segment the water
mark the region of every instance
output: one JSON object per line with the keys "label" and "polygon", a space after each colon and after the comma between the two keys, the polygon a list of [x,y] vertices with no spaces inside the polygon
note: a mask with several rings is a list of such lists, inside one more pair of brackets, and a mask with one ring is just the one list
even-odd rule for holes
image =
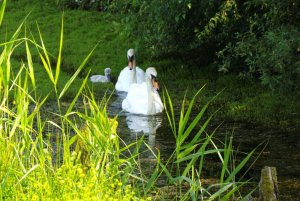
{"label": "water", "polygon": [[254,178],[255,181],[259,181],[261,169],[265,166],[276,167],[278,180],[280,200],[289,200],[293,201],[300,200],[300,137],[299,133],[290,133],[282,131],[267,129],[260,126],[241,122],[237,123],[227,122],[220,128],[219,137],[224,136],[225,131],[233,130],[234,140],[235,147],[242,151],[249,152],[263,142],[261,146],[260,145],[254,155],[258,158],[250,170],[250,176]]}
{"label": "water", "polygon": [[[208,132],[212,131],[219,126],[218,130],[214,136],[223,142],[226,137],[233,135],[233,141],[234,149],[248,153],[258,146],[255,157],[259,156],[253,166],[248,165],[249,169],[246,177],[253,178],[257,185],[260,178],[260,170],[265,166],[274,166],[277,170],[280,200],[289,201],[295,201],[300,200],[300,137],[299,133],[291,133],[268,129],[261,126],[243,122],[231,122],[225,121],[220,125],[220,121],[212,121],[209,125]],[[138,115],[132,114],[122,111],[121,104],[127,93],[119,93],[112,96],[111,102],[108,106],[108,114],[112,117],[118,115],[118,133],[121,138],[127,144],[134,142],[143,136],[151,148],[155,153],[159,150],[162,159],[169,159],[175,148],[175,141],[165,113],[151,116]],[[208,173],[205,175],[214,176],[215,172],[219,171],[218,159],[214,161],[209,161],[210,163],[206,163],[204,168]],[[141,154],[141,158],[151,163],[149,167],[152,167],[155,162],[153,155],[150,151],[146,151]],[[45,116],[57,111],[56,103],[49,103]],[[179,114],[180,108],[175,108],[175,114]],[[145,146],[141,149],[148,150]],[[53,131],[54,134],[60,131]],[[70,104],[66,102],[66,107]],[[80,102],[77,108],[80,108]],[[258,147],[261,143],[262,145]]]}
{"label": "water", "polygon": [[[281,200],[300,200],[300,167],[299,163],[300,159],[300,135],[296,133],[288,133],[266,129],[262,127],[242,122],[228,122],[224,121],[220,126],[215,136],[222,141],[229,135],[234,135],[234,148],[245,152],[249,152],[258,146],[258,150],[255,154],[258,158],[254,164],[247,173],[249,177],[253,177],[255,182],[259,183],[260,171],[264,166],[273,166],[277,168],[277,174]],[[146,141],[153,150],[159,149],[161,154],[162,158],[168,158],[172,153],[175,147],[175,143],[173,135],[169,127],[168,121],[164,113],[152,116],[136,115],[122,111],[121,107],[122,101],[125,97],[127,93],[118,93],[108,108],[108,113],[112,116],[118,115],[118,132],[121,138],[127,143],[133,142],[144,135]],[[212,130],[219,126],[220,122],[212,122],[207,130]],[[142,154],[142,158],[154,158],[150,151]],[[263,141],[263,145],[259,146]]]}
{"label": "water", "polygon": [[[126,93],[122,93],[118,92],[115,98],[108,108],[108,113],[110,116],[114,116],[118,115],[118,133],[120,137],[124,142],[128,144],[134,142],[138,139],[144,136],[145,140],[152,150],[156,153],[156,149],[159,149],[162,156],[169,156],[172,152],[175,146],[175,144],[173,136],[169,129],[167,120],[164,114],[151,115],[149,116],[143,115],[133,114],[123,111],[121,106],[123,100],[126,96]],[[153,158],[153,154],[149,151],[142,154],[144,158]]]}

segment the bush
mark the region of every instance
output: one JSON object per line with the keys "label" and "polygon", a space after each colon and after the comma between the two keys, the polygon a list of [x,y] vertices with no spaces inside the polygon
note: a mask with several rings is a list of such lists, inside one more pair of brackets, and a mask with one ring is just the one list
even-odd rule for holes
{"label": "bush", "polygon": [[106,0],[63,0],[59,2],[61,6],[64,7],[71,9],[79,9],[88,10],[107,11],[114,12],[119,11],[130,10],[132,6],[136,5],[135,1],[125,0],[126,1]]}

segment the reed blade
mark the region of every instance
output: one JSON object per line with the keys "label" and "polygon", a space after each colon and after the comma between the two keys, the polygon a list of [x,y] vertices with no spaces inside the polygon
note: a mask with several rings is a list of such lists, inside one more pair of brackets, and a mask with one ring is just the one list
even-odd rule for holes
{"label": "reed blade", "polygon": [[70,113],[72,110],[78,98],[81,94],[83,89],[86,85],[88,78],[89,72],[88,75],[86,77],[83,81],[79,89],[78,90],[78,91],[73,99],[66,112],[66,114]]}
{"label": "reed blade", "polygon": [[29,41],[25,40],[26,51],[27,57],[27,63],[29,70],[29,75],[31,79],[33,89],[34,88],[36,88],[35,82],[35,78],[33,65],[31,52],[29,47],[28,42]]}
{"label": "reed blade", "polygon": [[6,0],[3,0],[0,10],[0,26],[1,26],[5,11],[6,5]]}
{"label": "reed blade", "polygon": [[59,77],[61,65],[62,55],[63,40],[64,34],[63,35],[64,25],[63,16],[62,14],[61,27],[60,42],[59,48],[59,52],[57,62],[55,76],[55,84],[57,84]]}
{"label": "reed blade", "polygon": [[[43,38],[40,30],[38,25],[37,23],[37,27],[40,39],[41,45],[37,45],[39,44],[35,43],[38,51],[38,53],[42,61],[44,67],[52,83],[56,86],[55,81],[53,74],[50,60],[49,55],[50,55],[47,50],[44,44]],[[42,49],[42,52],[44,53],[41,53],[40,49]]]}
{"label": "reed blade", "polygon": [[227,178],[226,177],[225,183],[228,182],[232,181],[236,175],[236,174],[240,172],[240,171],[245,165],[251,157],[255,151],[257,149],[252,150],[248,155],[247,153],[247,155],[239,164]]}
{"label": "reed blade", "polygon": [[230,140],[228,146],[226,141],[225,143],[224,156],[223,158],[222,167],[220,178],[220,184],[223,184],[224,179],[225,175],[225,172],[229,172],[228,167],[228,165],[230,157],[232,150],[232,137],[230,137]]}
{"label": "reed blade", "polygon": [[97,45],[96,45],[84,60],[76,71],[73,75],[68,81],[65,85],[63,89],[60,93],[58,98],[61,99],[62,97],[68,89],[78,75],[81,71],[87,62],[88,60],[91,56],[95,49],[96,49]]}

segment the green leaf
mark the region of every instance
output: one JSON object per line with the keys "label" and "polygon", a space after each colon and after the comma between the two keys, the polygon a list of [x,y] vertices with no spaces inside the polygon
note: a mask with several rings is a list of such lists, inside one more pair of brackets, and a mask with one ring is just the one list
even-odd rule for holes
{"label": "green leaf", "polygon": [[198,153],[191,154],[187,156],[180,158],[179,159],[175,161],[175,163],[179,163],[185,161],[190,160],[196,157],[203,156],[208,154],[212,154],[220,152],[222,152],[225,150],[223,149],[216,149],[218,150],[212,149],[214,150],[200,151],[196,152]]}
{"label": "green leaf", "polygon": [[71,103],[68,108],[67,112],[65,113],[67,114],[71,112],[76,102],[84,87],[85,86],[88,79],[88,77],[90,73],[90,71],[82,83],[80,88],[79,88],[77,93],[75,97],[73,99]]}
{"label": "green leaf", "polygon": [[157,158],[156,156],[157,162],[155,169],[154,169],[150,178],[147,182],[147,184],[144,191],[145,195],[148,193],[150,189],[154,186],[156,181],[157,181],[159,175],[160,159],[160,154],[159,152]]}
{"label": "green leaf", "polygon": [[60,41],[59,52],[57,62],[56,68],[55,79],[55,84],[57,84],[59,78],[61,63],[62,55],[63,39],[64,34],[63,36],[64,25],[63,16],[62,14],[61,27]]}
{"label": "green leaf", "polygon": [[228,168],[228,164],[229,162],[230,156],[232,149],[232,137],[230,137],[229,145],[227,147],[227,143],[225,143],[224,154],[224,159],[222,163],[223,163],[222,166],[221,174],[220,179],[220,184],[222,184],[224,179],[225,173],[226,171],[229,172],[227,166]]}
{"label": "green leaf", "polygon": [[181,146],[184,142],[187,137],[189,136],[192,131],[196,126],[200,120],[205,110],[203,112],[203,108],[201,111],[197,116],[192,122],[189,126],[187,130],[185,130],[187,122],[188,122],[194,103],[196,98],[205,86],[205,85],[201,87],[196,93],[189,104],[188,110],[186,112],[184,116],[184,110],[185,96],[182,104],[182,108],[181,115],[179,125],[178,134],[180,137],[178,142],[177,145]]}
{"label": "green leaf", "polygon": [[[37,27],[41,43],[41,46],[39,46],[36,42],[35,44],[38,51],[40,57],[42,61],[44,67],[52,83],[55,85],[55,81],[51,67],[51,63],[49,57],[49,53],[48,53],[43,41],[42,35],[39,28],[38,24],[37,23]],[[43,52],[43,54],[41,53],[39,49],[41,48]]]}
{"label": "green leaf", "polygon": [[0,65],[4,64],[7,66],[1,66],[2,73],[1,71],[0,71],[3,75],[2,79],[5,86],[9,86],[8,85],[10,78],[11,72],[10,74],[11,69],[10,62],[10,56],[11,56],[13,52],[15,47],[15,43],[19,41],[18,38],[20,32],[22,27],[23,27],[24,22],[27,17],[27,15],[25,18],[14,33],[10,40],[6,43],[4,44],[4,48],[0,56]]}
{"label": "green leaf", "polygon": [[0,11],[0,26],[1,26],[5,11],[6,4],[6,0],[3,0]]}
{"label": "green leaf", "polygon": [[28,42],[26,39],[25,43],[26,49],[27,58],[27,62],[29,70],[29,76],[30,76],[33,87],[34,88],[36,87],[35,83],[35,79],[33,65],[32,59],[31,52],[29,48]]}
{"label": "green leaf", "polygon": [[[220,201],[226,201],[230,199],[235,192],[239,190],[242,186],[248,183],[249,182],[242,182],[241,184],[237,183],[240,185],[234,185],[232,189],[223,196]],[[235,184],[237,184],[236,182]]]}
{"label": "green leaf", "polygon": [[72,83],[78,75],[83,68],[90,57],[96,48],[98,44],[97,44],[88,55],[84,60],[76,71],[73,75],[68,81],[65,85],[59,96],[59,99],[63,98],[62,97],[68,89]]}
{"label": "green leaf", "polygon": [[189,154],[193,151],[194,151],[194,149],[199,145],[197,144],[190,146],[185,149],[185,150],[180,152],[177,157],[179,162],[180,162],[182,161],[178,159],[186,158],[184,157]]}
{"label": "green leaf", "polygon": [[177,138],[176,124],[175,120],[174,109],[173,104],[171,98],[167,89],[165,88],[164,92],[163,93],[163,100],[164,106],[169,123],[169,124],[171,127],[174,137]]}
{"label": "green leaf", "polygon": [[235,176],[244,166],[253,154],[255,151],[255,149],[251,151],[242,161],[234,170],[228,177],[225,181],[225,183],[231,181]]}
{"label": "green leaf", "polygon": [[220,196],[231,187],[233,186],[233,183],[228,183],[230,184],[227,184],[221,188],[216,192],[212,195],[211,195],[207,201],[211,201],[218,200],[219,195]]}

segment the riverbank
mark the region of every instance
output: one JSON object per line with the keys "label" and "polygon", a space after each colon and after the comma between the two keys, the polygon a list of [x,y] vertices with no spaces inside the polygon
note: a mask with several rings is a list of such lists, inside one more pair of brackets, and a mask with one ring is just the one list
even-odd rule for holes
{"label": "riverbank", "polygon": [[[51,61],[55,67],[59,48],[61,20],[63,14],[64,31],[62,69],[61,75],[64,79],[59,79],[58,90],[62,90],[62,88],[96,44],[96,48],[71,88],[65,94],[65,99],[73,99],[85,76],[96,74],[103,74],[104,68],[111,67],[113,80],[116,80],[119,73],[126,64],[126,50],[131,47],[136,48],[138,65],[145,70],[147,66],[157,66],[161,85],[167,88],[173,97],[183,97],[186,90],[192,94],[205,84],[206,86],[197,102],[200,107],[219,93],[212,103],[210,109],[211,113],[219,110],[217,117],[222,121],[250,122],[273,128],[291,132],[299,131],[300,125],[300,106],[299,102],[300,94],[292,94],[276,93],[267,88],[262,87],[256,78],[239,77],[233,74],[225,74],[217,72],[210,66],[199,67],[191,66],[186,62],[177,60],[173,57],[162,57],[158,59],[153,58],[147,48],[143,47],[142,41],[135,41],[135,37],[126,34],[126,24],[121,15],[102,12],[75,10],[62,10],[54,3],[45,2],[27,3],[23,1],[12,1],[8,3],[0,35],[2,40],[11,37],[14,32],[27,15],[26,25],[21,34],[24,38],[33,35],[34,39],[39,41],[37,23],[43,38],[43,42],[51,56]],[[42,65],[35,47],[31,46],[33,60],[37,72],[37,92],[42,97],[46,96],[51,88],[51,84]],[[20,62],[26,58],[25,44],[21,44],[15,50],[12,60],[16,70],[20,67]],[[100,99],[107,90],[112,91],[114,87],[113,83],[102,85],[89,84],[96,96]],[[55,98],[55,94],[51,93],[50,97]]]}
{"label": "riverbank", "polygon": [[[28,38],[32,40],[10,40],[9,43],[16,43],[15,53],[9,48],[4,50],[0,62],[4,70],[1,70],[0,82],[2,106],[0,112],[2,117],[1,142],[1,159],[4,163],[1,178],[8,178],[3,181],[1,196],[5,199],[53,199],[58,197],[62,199],[87,199],[97,200],[115,196],[118,201],[126,195],[129,201],[137,193],[137,200],[150,199],[159,199],[155,185],[160,173],[165,172],[172,184],[179,185],[178,192],[172,196],[189,200],[190,196],[197,200],[199,194],[203,189],[201,171],[209,167],[198,162],[198,156],[201,162],[204,158],[204,151],[208,154],[215,153],[218,160],[222,154],[220,164],[207,170],[220,173],[220,181],[216,185],[225,187],[210,197],[211,201],[232,186],[237,186],[224,195],[224,200],[237,190],[242,183],[236,181],[238,171],[246,162],[235,160],[231,163],[231,154],[235,152],[235,143],[230,140],[220,144],[226,147],[214,148],[210,151],[206,144],[212,142],[212,148],[217,136],[210,132],[202,123],[195,119],[191,124],[185,124],[187,118],[179,120],[180,130],[173,129],[176,143],[169,155],[174,151],[175,155],[173,166],[177,166],[176,175],[172,176],[165,167],[158,154],[156,162],[153,167],[153,174],[148,178],[144,178],[144,173],[139,166],[140,151],[139,147],[144,143],[143,138],[137,139],[135,134],[134,142],[124,148],[120,148],[119,138],[115,136],[117,126],[121,135],[124,131],[119,121],[122,118],[114,119],[108,118],[106,106],[111,106],[105,100],[98,102],[106,90],[112,91],[114,87],[113,83],[104,86],[100,84],[96,85],[89,84],[92,93],[80,86],[82,82],[92,68],[89,60],[75,81],[76,85],[65,85],[70,79],[72,74],[77,73],[78,66],[82,66],[82,61],[72,64],[73,60],[64,59],[72,49],[68,46],[76,44],[75,39],[67,45],[63,44],[62,63],[61,68],[54,69],[59,60],[58,56],[59,42],[51,42],[55,27],[52,23],[44,27],[49,36],[45,37],[44,32],[40,27],[42,38],[37,33],[25,28],[35,21],[39,21],[39,14],[35,13],[33,18],[21,28],[20,38]],[[209,67],[197,68],[180,61],[166,57],[158,60],[152,57],[147,58],[147,51],[142,51],[139,58],[146,58],[141,60],[141,66],[153,65],[158,66],[161,84],[168,88],[174,102],[175,112],[171,119],[177,119],[180,115],[180,101],[188,88],[188,101],[184,104],[188,106],[195,91],[205,84],[207,85],[200,96],[196,100],[196,110],[222,90],[224,91],[212,102],[209,113],[219,110],[217,117],[221,119],[231,120],[226,109],[233,99],[238,101],[244,97],[242,92],[246,91],[245,96],[260,95],[262,89],[253,79],[238,79],[232,75],[224,76],[211,71]],[[265,131],[260,139],[256,133],[253,134],[238,132],[250,142],[249,158],[253,154],[252,150],[256,145],[252,140],[264,141],[269,134]],[[43,99],[49,92],[48,87],[54,91],[55,101],[49,105],[44,104]],[[75,60],[82,56],[85,63],[85,56],[79,55],[81,46],[86,40],[77,34],[80,42],[73,54]],[[169,130],[160,134],[163,136],[170,135],[164,142],[170,142],[172,138],[172,122],[168,126],[167,119],[163,123]],[[35,52],[37,43],[45,58],[50,55],[50,62],[44,62],[42,68],[39,59],[39,52]],[[65,42],[75,29],[58,33],[57,41],[63,36]],[[115,17],[101,12],[102,18],[106,19],[109,25]],[[109,39],[113,41],[118,35],[127,41],[131,38],[120,32]],[[61,22],[66,25],[66,10],[62,21],[60,16],[57,22],[58,31]],[[274,138],[280,142],[274,146],[277,152],[282,141],[277,133]],[[196,138],[189,143],[184,143],[188,134]],[[237,113],[248,112],[241,107],[237,107]],[[88,13],[84,12],[83,18],[94,19]],[[45,120],[42,116],[41,107],[47,111]],[[114,60],[109,53],[106,63]],[[6,23],[2,30],[8,30],[10,23]],[[191,120],[197,112],[184,111],[191,114]],[[291,138],[280,132],[282,139]],[[196,127],[202,125],[200,131],[195,134]],[[47,11],[43,8],[46,13],[53,14],[55,10]],[[137,146],[136,150],[132,152],[128,149]],[[73,101],[65,105],[64,99]],[[68,11],[73,14],[77,17],[77,11]],[[123,66],[117,69],[114,79]],[[290,146],[286,146],[289,151],[295,151]],[[282,146],[279,152],[284,155],[289,152],[282,152]],[[5,73],[10,71],[10,65],[13,69],[13,73]],[[149,138],[149,147],[154,140]],[[185,194],[188,186],[190,187],[189,193]],[[8,39],[13,33],[7,32]],[[67,106],[66,111],[62,110],[62,106]],[[214,130],[219,125],[212,125],[210,123]],[[10,54],[14,62],[10,64]],[[115,61],[123,64],[123,59]],[[189,185],[185,185],[184,180],[189,181]],[[46,52],[43,43],[49,48]],[[30,65],[32,56],[34,65]],[[47,110],[53,107],[55,112]],[[54,119],[50,118],[50,113],[54,115]],[[29,90],[28,83],[33,85]],[[287,144],[297,144],[292,141]],[[82,102],[81,106],[75,103]],[[126,26],[120,22],[121,27]],[[22,48],[27,50],[22,53]],[[51,96],[48,101],[53,101]],[[14,98],[13,103],[9,98]],[[124,47],[125,53],[128,47]],[[43,19],[47,21],[52,19]]]}

